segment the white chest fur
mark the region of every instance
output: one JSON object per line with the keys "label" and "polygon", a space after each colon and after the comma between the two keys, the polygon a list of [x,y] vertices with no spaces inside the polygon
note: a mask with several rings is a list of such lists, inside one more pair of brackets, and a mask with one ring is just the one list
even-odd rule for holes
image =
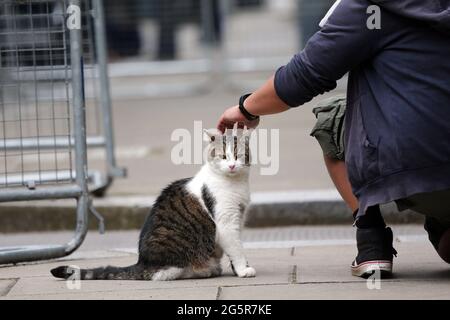
{"label": "white chest fur", "polygon": [[215,200],[215,220],[227,217],[241,218],[243,208],[247,207],[250,201],[250,195],[248,178],[248,174],[244,174],[239,176],[225,176],[216,173],[207,166],[206,164],[188,184],[187,187],[188,191],[195,195],[206,209],[205,205],[202,198],[202,189],[205,185]]}
{"label": "white chest fur", "polygon": [[248,177],[248,171],[238,176],[228,176],[216,173],[206,163],[196,176],[188,183],[187,187],[188,191],[195,195],[206,209],[207,209],[202,197],[202,189],[205,185],[213,198],[215,203],[214,210],[214,220],[216,224],[216,242],[230,259],[234,272],[240,277],[255,277],[255,270],[248,265],[240,239],[240,231],[243,219],[244,212],[250,201],[250,195]]}

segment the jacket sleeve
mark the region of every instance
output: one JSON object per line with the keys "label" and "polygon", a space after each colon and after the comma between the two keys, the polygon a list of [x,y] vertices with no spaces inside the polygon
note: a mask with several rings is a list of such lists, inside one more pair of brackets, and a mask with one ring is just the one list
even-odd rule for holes
{"label": "jacket sleeve", "polygon": [[381,29],[368,29],[366,20],[372,15],[367,13],[367,8],[372,4],[366,0],[343,0],[336,8],[322,29],[309,40],[303,51],[295,55],[288,64],[278,69],[275,75],[275,89],[278,96],[288,105],[292,107],[302,105],[318,95],[336,88],[336,82],[348,72],[364,62],[370,59],[381,49],[380,39],[385,30]]}

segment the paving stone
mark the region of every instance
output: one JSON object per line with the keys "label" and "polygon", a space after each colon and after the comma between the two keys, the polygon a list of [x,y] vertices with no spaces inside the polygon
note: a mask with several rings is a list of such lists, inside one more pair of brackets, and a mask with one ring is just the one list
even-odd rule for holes
{"label": "paving stone", "polygon": [[256,268],[257,274],[255,278],[239,278],[233,275],[227,257],[222,260],[224,275],[218,278],[168,281],[81,281],[81,288],[77,290],[69,290],[66,281],[53,278],[50,273],[50,269],[63,264],[89,268],[109,265],[124,266],[134,264],[137,259],[136,255],[123,249],[112,250],[82,251],[66,260],[50,261],[12,266],[0,266],[0,295],[1,299],[140,299],[214,299],[217,295],[223,299],[282,299],[289,298],[300,299],[331,298],[348,299],[359,298],[364,299],[397,298],[402,299],[425,298],[450,298],[450,266],[442,261],[428,242],[421,240],[396,242],[394,245],[400,254],[394,261],[394,278],[381,281],[381,290],[368,290],[366,280],[351,276],[349,266],[356,253],[356,245],[313,245],[290,248],[264,249],[246,249],[246,255],[250,265]]}
{"label": "paving stone", "polygon": [[[297,265],[297,282],[301,283],[318,282],[331,282],[335,281],[346,282],[365,281],[350,275],[350,265],[356,254],[356,247],[352,245],[350,246],[334,246],[312,247],[303,247],[295,249],[293,263]],[[395,243],[394,245],[398,251],[398,257],[394,259],[394,277],[399,279],[430,280],[441,278],[445,281],[450,281],[450,266],[441,260],[434,251],[433,247],[427,243]]]}
{"label": "paving stone", "polygon": [[0,279],[0,297],[5,296],[11,289],[14,286],[17,281],[17,279]]}
{"label": "paving stone", "polygon": [[40,277],[51,276],[50,271],[53,268],[63,265],[76,265],[85,268],[89,268],[110,265],[125,266],[133,264],[137,261],[136,256],[127,254],[119,257],[113,257],[101,259],[77,260],[61,260],[43,261],[32,263],[21,264],[14,266],[12,265],[0,266],[0,278],[12,278],[35,277]]}
{"label": "paving stone", "polygon": [[89,292],[73,290],[55,294],[55,293],[43,295],[42,294],[10,295],[6,297],[0,297],[0,300],[24,300],[28,299],[51,300],[116,300],[129,299],[133,300],[137,299],[142,300],[150,299],[157,300],[212,300],[216,299],[218,289],[215,287],[203,287],[199,288],[185,288],[181,291],[179,288],[157,289],[138,289],[118,291],[105,291]]}
{"label": "paving stone", "polygon": [[362,299],[366,299],[370,300],[381,299],[450,299],[450,286],[448,282],[432,281],[412,281],[408,282],[398,281],[382,281],[380,289],[369,289],[365,281],[364,282],[348,283],[328,283],[305,284],[249,286],[229,287],[221,288],[221,292],[219,298],[223,300],[234,299],[244,300],[257,299],[272,299],[276,300],[293,299],[343,299],[347,300]]}
{"label": "paving stone", "polygon": [[[292,265],[282,263],[277,259],[266,261],[261,260],[261,262],[253,264],[257,272],[257,277],[251,278],[240,278],[233,275],[230,268],[224,269],[224,275],[218,278],[166,281],[81,281],[81,292],[97,292],[120,291],[148,289],[177,288],[194,288],[216,286],[252,285],[269,284],[278,284],[289,283],[291,280],[290,275],[293,269]],[[8,296],[17,296],[41,294],[46,295],[56,293],[66,294],[69,290],[66,281],[53,278],[48,271],[54,266],[45,265],[41,265],[33,271],[28,272],[28,276],[22,277],[10,292]],[[81,261],[72,263],[82,268],[89,267],[99,266],[98,261],[94,262]],[[109,263],[113,265],[123,266],[128,264],[123,259],[118,263]],[[16,270],[15,274],[21,273]]]}

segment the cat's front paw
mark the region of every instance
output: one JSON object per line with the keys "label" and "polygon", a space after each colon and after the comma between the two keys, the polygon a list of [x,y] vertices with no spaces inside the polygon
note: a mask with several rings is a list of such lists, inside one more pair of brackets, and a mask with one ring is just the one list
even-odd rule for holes
{"label": "cat's front paw", "polygon": [[254,277],[256,276],[256,272],[254,268],[251,267],[247,267],[238,271],[237,272],[238,277],[245,278]]}

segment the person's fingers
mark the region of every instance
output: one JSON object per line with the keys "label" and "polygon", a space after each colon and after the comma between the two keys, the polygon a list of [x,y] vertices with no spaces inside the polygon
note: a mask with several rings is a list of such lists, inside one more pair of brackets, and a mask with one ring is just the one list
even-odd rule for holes
{"label": "person's fingers", "polygon": [[223,122],[219,125],[218,130],[223,134],[225,132],[226,128],[225,124]]}
{"label": "person's fingers", "polygon": [[237,124],[237,128],[240,129],[244,129],[245,125],[249,128],[254,128],[258,126],[259,121],[257,120],[249,122],[245,122],[239,121],[240,122],[231,121],[221,118],[217,124],[217,128],[220,132],[224,133],[227,129],[233,129],[233,128],[236,122]]}
{"label": "person's fingers", "polygon": [[223,133],[225,129],[224,120],[224,115],[222,115],[219,119],[219,120],[216,127],[217,127],[218,130]]}
{"label": "person's fingers", "polygon": [[218,129],[223,133],[227,130],[225,129],[229,129],[233,128],[234,122],[231,122],[227,120],[223,119],[222,119],[219,124]]}
{"label": "person's fingers", "polygon": [[238,129],[243,129],[245,125],[250,128],[254,128],[257,127],[259,123],[259,119],[251,121],[246,120],[240,112],[236,107],[231,107],[225,111],[219,119],[216,128],[222,133],[224,133],[226,129],[232,129],[236,122]]}

